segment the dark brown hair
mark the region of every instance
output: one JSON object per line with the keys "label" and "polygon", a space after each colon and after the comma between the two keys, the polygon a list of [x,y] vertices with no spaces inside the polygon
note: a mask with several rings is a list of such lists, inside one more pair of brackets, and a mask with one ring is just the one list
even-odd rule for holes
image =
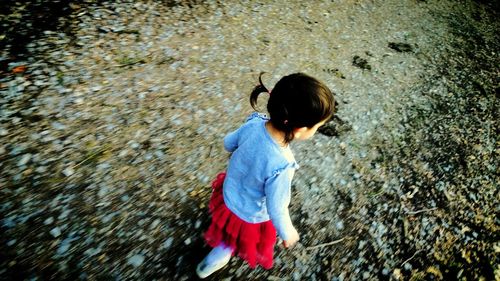
{"label": "dark brown hair", "polygon": [[270,97],[268,101],[267,108],[270,115],[270,121],[275,128],[285,133],[285,144],[293,140],[293,129],[304,127],[310,128],[322,121],[331,118],[334,112],[335,103],[332,92],[323,83],[312,77],[302,73],[297,73],[282,77],[276,84],[271,93],[263,84],[261,78],[263,73],[259,74],[259,84],[253,90],[250,96],[250,102],[255,111],[259,94],[263,92],[269,93]]}

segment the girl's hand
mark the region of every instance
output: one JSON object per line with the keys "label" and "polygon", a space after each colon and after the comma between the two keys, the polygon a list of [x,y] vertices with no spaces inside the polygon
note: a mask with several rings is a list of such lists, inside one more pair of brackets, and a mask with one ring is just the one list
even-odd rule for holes
{"label": "girl's hand", "polygon": [[293,233],[288,240],[284,240],[283,243],[284,247],[287,248],[291,247],[297,243],[298,242],[300,238],[298,232],[294,229]]}

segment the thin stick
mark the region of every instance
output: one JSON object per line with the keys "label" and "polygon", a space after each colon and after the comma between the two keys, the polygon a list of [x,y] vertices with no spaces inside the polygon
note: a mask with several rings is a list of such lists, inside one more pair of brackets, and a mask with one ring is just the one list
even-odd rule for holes
{"label": "thin stick", "polygon": [[436,207],[428,209],[423,209],[415,211],[408,211],[407,214],[411,215],[415,215],[421,213],[435,210],[438,208]]}
{"label": "thin stick", "polygon": [[92,158],[107,150],[109,148],[106,146],[104,147],[96,150],[96,151],[80,162],[76,164],[73,166],[71,167],[74,169],[78,167],[86,162]]}
{"label": "thin stick", "polygon": [[420,252],[422,251],[420,250],[419,250],[415,252],[411,257],[404,261],[401,265],[402,266],[408,262],[412,259]]}
{"label": "thin stick", "polygon": [[308,250],[320,248],[332,245],[342,242],[344,239],[345,241],[345,237],[331,242],[321,244],[313,246],[307,247],[305,248]]}

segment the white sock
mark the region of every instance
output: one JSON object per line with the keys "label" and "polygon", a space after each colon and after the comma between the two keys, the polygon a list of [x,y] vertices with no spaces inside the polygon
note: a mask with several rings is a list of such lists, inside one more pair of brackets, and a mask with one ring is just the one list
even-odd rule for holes
{"label": "white sock", "polygon": [[214,264],[224,259],[228,259],[232,254],[233,253],[233,249],[223,243],[220,243],[217,247],[213,248],[209,254],[207,255],[206,260],[208,264]]}

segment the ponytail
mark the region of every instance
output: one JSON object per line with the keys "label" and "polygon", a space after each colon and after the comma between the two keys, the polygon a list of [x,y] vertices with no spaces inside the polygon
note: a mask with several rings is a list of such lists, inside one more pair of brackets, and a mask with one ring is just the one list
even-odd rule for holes
{"label": "ponytail", "polygon": [[260,93],[265,92],[270,93],[268,89],[263,85],[261,77],[265,72],[261,72],[259,75],[259,84],[256,86],[255,87],[251,93],[250,98],[250,103],[253,109],[257,111],[259,111],[256,109],[257,105],[257,100]]}

